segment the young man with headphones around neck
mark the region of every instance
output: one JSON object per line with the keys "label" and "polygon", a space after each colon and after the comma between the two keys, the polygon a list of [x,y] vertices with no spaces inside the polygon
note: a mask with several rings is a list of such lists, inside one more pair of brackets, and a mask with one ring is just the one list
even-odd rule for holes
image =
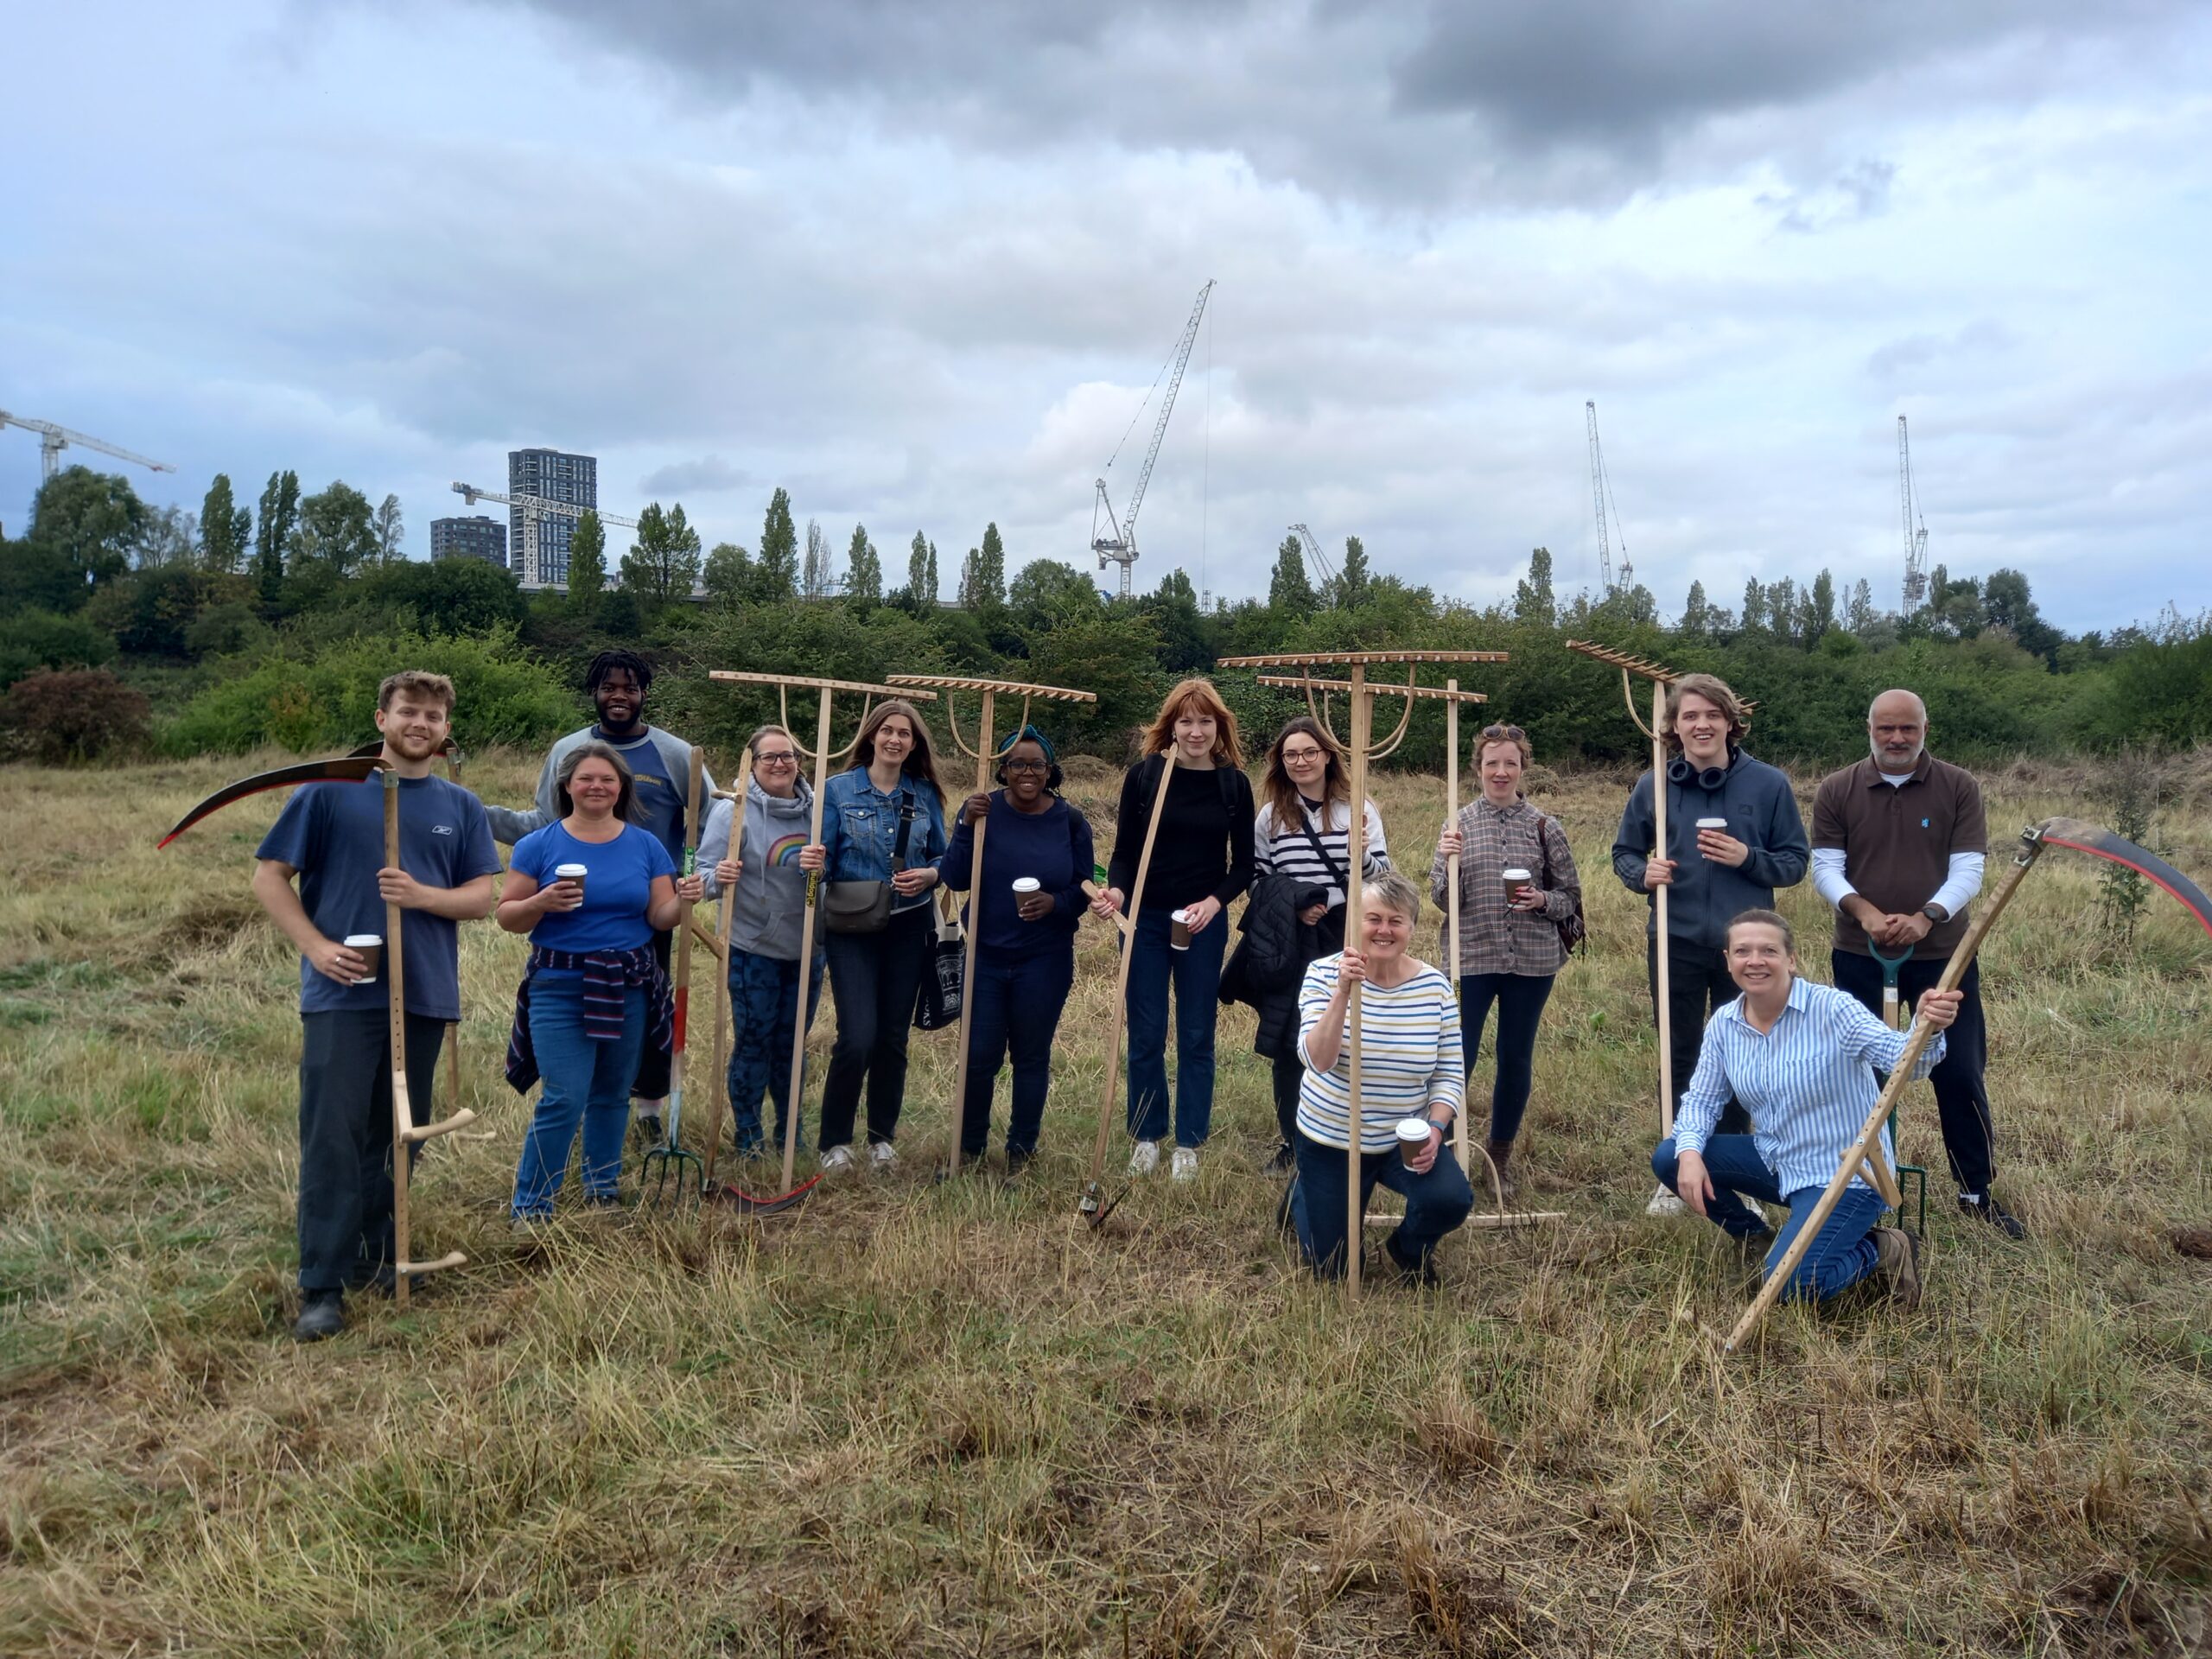
{"label": "young man with headphones around neck", "polygon": [[[1700,1058],[1705,1025],[1711,1013],[1738,995],[1726,963],[1727,926],[1744,910],[1773,908],[1775,889],[1796,885],[1806,874],[1811,849],[1789,781],[1782,771],[1752,757],[1739,746],[1748,724],[1739,698],[1716,676],[1687,674],[1668,687],[1662,736],[1672,754],[1660,783],[1667,789],[1668,842],[1663,857],[1649,855],[1656,837],[1652,775],[1647,771],[1634,785],[1612,850],[1613,868],[1624,886],[1648,897],[1662,886],[1669,888],[1669,1007],[1656,1007],[1656,906],[1654,900],[1648,953],[1656,1017],[1669,1020],[1672,1042],[1674,1096],[1678,1105]],[[1719,1120],[1717,1133],[1747,1134],[1750,1126],[1741,1104],[1731,1100]],[[1726,819],[1726,828],[1699,828],[1702,819]]]}

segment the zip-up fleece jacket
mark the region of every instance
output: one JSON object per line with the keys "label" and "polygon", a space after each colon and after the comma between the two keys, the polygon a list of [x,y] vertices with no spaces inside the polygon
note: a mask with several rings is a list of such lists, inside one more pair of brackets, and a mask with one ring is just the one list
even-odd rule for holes
{"label": "zip-up fleece jacket", "polygon": [[[743,868],[733,899],[732,945],[751,955],[796,962],[802,946],[805,873],[797,861],[810,831],[813,792],[809,781],[800,778],[792,798],[781,798],[767,794],[756,779],[749,783],[739,857]],[[707,817],[697,860],[706,899],[719,900],[720,892],[713,869],[728,854],[734,804],[717,800]],[[818,916],[816,953],[823,949]]]}
{"label": "zip-up fleece jacket", "polygon": [[[1666,781],[1669,856],[1676,865],[1669,902],[1671,939],[1717,950],[1725,948],[1726,924],[1744,909],[1772,907],[1775,890],[1802,880],[1810,861],[1810,844],[1787,775],[1738,749],[1718,789]],[[1651,772],[1643,773],[1633,788],[1611,853],[1613,868],[1624,886],[1651,900],[1642,884],[1656,833]],[[1736,869],[1708,861],[1696,848],[1696,819],[1725,816],[1729,835],[1746,843],[1750,850],[1745,864]],[[1646,935],[1656,931],[1655,901]]]}

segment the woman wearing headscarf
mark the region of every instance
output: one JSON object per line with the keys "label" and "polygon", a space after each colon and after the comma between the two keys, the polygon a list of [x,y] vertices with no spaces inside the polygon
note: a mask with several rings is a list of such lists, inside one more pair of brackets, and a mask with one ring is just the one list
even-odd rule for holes
{"label": "woman wearing headscarf", "polygon": [[[965,985],[969,1052],[960,1131],[963,1157],[980,1161],[987,1151],[991,1098],[1000,1066],[1012,1052],[1012,1092],[1005,1147],[1008,1177],[1017,1176],[1035,1153],[1048,1088],[1054,1037],[1073,980],[1075,935],[1087,903],[1082,888],[1094,868],[1094,841],[1087,820],[1058,796],[1062,772],[1050,742],[1034,725],[1025,725],[999,747],[996,791],[972,793],[963,804],[950,844],[938,868],[946,887],[974,893],[966,910],[967,926],[976,934],[975,970]],[[976,825],[988,819],[980,875],[973,867]]]}

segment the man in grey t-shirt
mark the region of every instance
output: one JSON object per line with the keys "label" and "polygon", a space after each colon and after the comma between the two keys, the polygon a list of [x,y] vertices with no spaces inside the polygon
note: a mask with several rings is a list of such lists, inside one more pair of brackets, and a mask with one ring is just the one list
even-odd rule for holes
{"label": "man in grey t-shirt", "polygon": [[[691,744],[645,721],[645,700],[653,670],[637,652],[619,649],[601,652],[590,663],[584,683],[599,717],[595,723],[557,739],[549,753],[537,785],[535,807],[526,811],[487,805],[486,813],[496,840],[511,845],[537,830],[558,821],[557,777],[562,761],[578,746],[591,740],[605,742],[619,751],[633,775],[632,821],[659,839],[680,868],[683,849]],[[649,1046],[641,1058],[633,1091],[633,1116],[640,1139],[657,1142],[663,1134],[661,1114],[669,1088],[669,1053]],[[664,967],[669,958],[670,934],[656,934],[655,950]],[[711,796],[714,781],[702,771],[702,798]]]}

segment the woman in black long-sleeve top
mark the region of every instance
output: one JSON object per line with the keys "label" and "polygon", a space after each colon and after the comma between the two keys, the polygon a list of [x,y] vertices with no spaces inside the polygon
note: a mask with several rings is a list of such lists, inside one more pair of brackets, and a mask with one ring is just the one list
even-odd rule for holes
{"label": "woman in black long-sleeve top", "polygon": [[[1147,758],[1128,770],[1122,786],[1108,888],[1093,907],[1110,916],[1126,906],[1162,776],[1168,789],[1138,911],[1126,948],[1132,951],[1128,994],[1129,1128],[1135,1142],[1129,1166],[1132,1175],[1152,1172],[1170,1119],[1165,1057],[1169,989],[1173,986],[1178,1018],[1173,1175],[1179,1181],[1195,1178],[1212,1109],[1217,995],[1229,927],[1221,912],[1250,885],[1254,871],[1254,796],[1243,767],[1234,716],[1208,681],[1191,677],[1171,690],[1144,738]],[[1187,949],[1172,942],[1177,912],[1188,931]]]}

